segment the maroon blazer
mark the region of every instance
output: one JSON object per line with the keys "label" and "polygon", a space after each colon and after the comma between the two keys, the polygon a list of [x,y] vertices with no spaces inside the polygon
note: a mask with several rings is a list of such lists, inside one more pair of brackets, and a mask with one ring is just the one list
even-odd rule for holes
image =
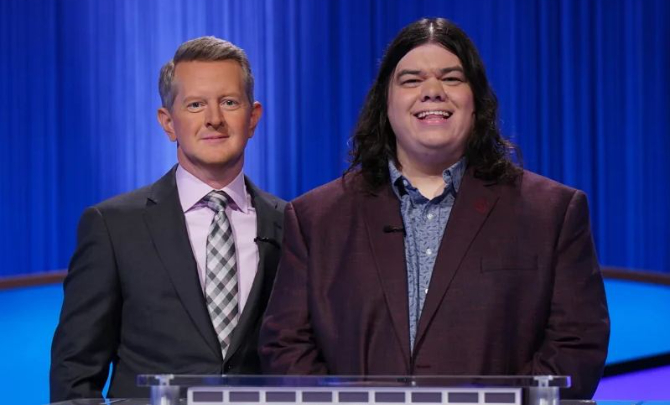
{"label": "maroon blazer", "polygon": [[410,351],[409,342],[407,277],[402,232],[389,232],[389,227],[403,227],[398,198],[393,193],[390,185],[374,195],[362,190],[362,178],[354,174],[322,186],[294,200],[285,211],[283,251],[275,284],[263,323],[260,340],[261,362],[264,372],[298,374],[481,375],[550,374],[572,376],[572,389],[563,393],[564,398],[591,398],[602,373],[609,340],[609,319],[602,279],[593,243],[585,194],[527,171],[514,185],[481,181],[466,172],[443,237],[417,331],[415,347]]}

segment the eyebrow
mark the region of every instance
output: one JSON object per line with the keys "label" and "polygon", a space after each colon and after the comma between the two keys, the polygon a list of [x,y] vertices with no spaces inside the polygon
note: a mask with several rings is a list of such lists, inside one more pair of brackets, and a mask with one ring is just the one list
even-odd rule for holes
{"label": "eyebrow", "polygon": [[[404,69],[400,71],[399,72],[396,76],[397,79],[405,75],[420,75],[425,71],[419,70]],[[464,73],[462,67],[458,66],[451,66],[453,67],[449,67],[443,68],[439,70],[440,74],[446,74],[451,72],[456,71],[463,73]]]}
{"label": "eyebrow", "polygon": [[[187,103],[192,101],[201,100],[205,100],[209,97],[205,96],[196,94],[190,94],[185,96],[182,100],[183,103]],[[231,93],[226,93],[216,98],[220,99],[232,97],[235,98],[239,98],[243,96],[239,93],[235,92],[229,92]]]}
{"label": "eyebrow", "polygon": [[205,98],[200,96],[189,95],[189,96],[184,97],[182,100],[183,103],[187,103],[196,100],[201,100]]}

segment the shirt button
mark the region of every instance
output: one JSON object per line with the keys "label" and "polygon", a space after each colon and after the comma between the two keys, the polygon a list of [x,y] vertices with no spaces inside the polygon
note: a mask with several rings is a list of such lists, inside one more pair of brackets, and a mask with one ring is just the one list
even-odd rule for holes
{"label": "shirt button", "polygon": [[432,253],[432,251],[429,247],[426,251],[427,256],[428,255],[431,255]]}
{"label": "shirt button", "polygon": [[427,219],[429,220],[432,220],[434,216],[432,213],[430,213],[427,215]]}

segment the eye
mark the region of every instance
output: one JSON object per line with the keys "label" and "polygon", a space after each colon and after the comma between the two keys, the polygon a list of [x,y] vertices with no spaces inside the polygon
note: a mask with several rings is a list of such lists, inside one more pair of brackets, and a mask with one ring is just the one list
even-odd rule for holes
{"label": "eye", "polygon": [[441,78],[443,82],[449,85],[455,85],[465,82],[464,78],[458,75],[452,75]]}
{"label": "eye", "polygon": [[187,104],[186,108],[190,111],[195,112],[202,110],[204,107],[204,102],[200,101],[195,101]]}
{"label": "eye", "polygon": [[236,99],[226,98],[221,101],[221,105],[224,109],[229,110],[234,110],[239,108],[241,104]]}
{"label": "eye", "polygon": [[408,79],[401,81],[401,85],[407,87],[414,87],[418,86],[421,82],[420,80],[416,78],[411,78],[413,79]]}

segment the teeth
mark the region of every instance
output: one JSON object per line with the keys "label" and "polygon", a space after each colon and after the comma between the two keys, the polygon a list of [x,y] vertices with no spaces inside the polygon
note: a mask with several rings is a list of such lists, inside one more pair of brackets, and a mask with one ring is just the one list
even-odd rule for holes
{"label": "teeth", "polygon": [[431,115],[443,116],[448,118],[453,114],[447,111],[424,111],[419,113],[417,115],[418,118],[422,119],[430,115]]}

